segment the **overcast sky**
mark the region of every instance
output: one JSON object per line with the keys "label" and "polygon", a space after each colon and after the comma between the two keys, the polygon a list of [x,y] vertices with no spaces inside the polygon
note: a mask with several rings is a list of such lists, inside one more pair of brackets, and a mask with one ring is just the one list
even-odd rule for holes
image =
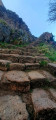
{"label": "overcast sky", "polygon": [[32,34],[38,37],[39,36],[44,32],[52,32],[55,36],[56,34],[56,23],[49,23],[48,20],[48,14],[49,4],[49,0],[2,0],[6,8],[7,8],[15,12],[20,16],[18,17],[21,17],[28,26]]}

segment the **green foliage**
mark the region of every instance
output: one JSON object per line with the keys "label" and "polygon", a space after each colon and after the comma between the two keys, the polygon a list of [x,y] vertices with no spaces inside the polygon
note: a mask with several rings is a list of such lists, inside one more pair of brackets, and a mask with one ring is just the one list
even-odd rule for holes
{"label": "green foliage", "polygon": [[10,67],[10,63],[7,63],[6,65],[7,69],[8,71]]}
{"label": "green foliage", "polygon": [[13,45],[5,42],[0,42],[0,48],[4,48],[15,49],[21,47],[26,47],[26,46],[30,44],[28,43],[26,43],[22,44],[24,43],[18,44]]}
{"label": "green foliage", "polygon": [[8,47],[8,43],[4,42],[0,42],[0,48],[7,48]]}
{"label": "green foliage", "polygon": [[40,66],[40,67],[44,67],[47,66],[48,62],[44,60],[43,60],[39,62]]}
{"label": "green foliage", "polygon": [[47,57],[53,62],[56,61],[56,52],[55,48],[52,48],[54,47],[49,44],[41,43],[42,44],[38,44],[40,45],[38,46],[34,49],[38,49],[37,50],[41,55],[41,53],[45,55]]}
{"label": "green foliage", "polygon": [[1,19],[0,18],[0,23],[5,24],[3,25],[7,25],[6,21]]}

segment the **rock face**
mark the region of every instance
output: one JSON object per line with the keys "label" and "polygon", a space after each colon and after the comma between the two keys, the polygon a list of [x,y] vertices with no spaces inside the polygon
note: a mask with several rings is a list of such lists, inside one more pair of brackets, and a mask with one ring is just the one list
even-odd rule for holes
{"label": "rock face", "polygon": [[50,33],[46,32],[42,34],[39,38],[40,41],[41,39],[44,43],[44,41],[48,42],[52,42],[53,41],[53,37],[52,33]]}
{"label": "rock face", "polygon": [[1,22],[3,21],[0,21],[0,41],[3,42],[10,42],[10,38],[11,30],[9,26],[7,26],[7,24]]}
{"label": "rock face", "polygon": [[0,0],[0,6],[4,6],[2,0]]}
{"label": "rock face", "polygon": [[32,45],[35,46],[39,45],[40,43],[44,44],[42,43],[46,43],[56,46],[56,42],[54,41],[54,37],[52,33],[46,32],[41,35],[40,36],[35,42],[34,41]]}
{"label": "rock face", "polygon": [[[11,43],[16,44],[16,43],[19,44],[19,42],[31,42],[36,39],[31,33],[32,32],[30,32],[28,27],[22,19],[22,18],[19,17],[16,13],[6,9],[3,4],[2,1],[3,0],[0,0],[0,22],[1,32],[2,32],[0,35],[1,36],[3,37],[1,37],[0,37],[2,42],[3,40],[4,39],[4,41],[9,42],[11,41]],[[7,24],[8,27],[6,29],[6,24]],[[5,34],[5,37],[3,38],[4,35],[1,35],[4,34]],[[9,26],[10,26],[10,30],[9,31]],[[4,25],[5,22],[7,23],[5,24]],[[2,22],[2,26],[1,24]],[[6,32],[7,31],[9,32]]]}

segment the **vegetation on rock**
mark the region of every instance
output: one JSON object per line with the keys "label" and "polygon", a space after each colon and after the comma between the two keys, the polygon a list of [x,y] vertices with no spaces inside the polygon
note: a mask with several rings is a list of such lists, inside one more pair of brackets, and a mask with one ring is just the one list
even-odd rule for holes
{"label": "vegetation on rock", "polygon": [[[16,13],[6,9],[4,6],[0,5],[0,25],[2,30],[2,37],[0,41],[11,42],[9,43],[15,44],[19,44],[23,42],[33,42],[31,41],[36,40],[36,37],[33,36],[30,31],[28,27],[22,19],[22,18],[19,17]],[[8,39],[6,34],[5,39],[3,36],[4,36],[3,33],[4,35],[4,30],[2,28],[3,26],[5,30],[5,33],[9,28],[10,30],[9,29],[10,35],[8,32]]]}

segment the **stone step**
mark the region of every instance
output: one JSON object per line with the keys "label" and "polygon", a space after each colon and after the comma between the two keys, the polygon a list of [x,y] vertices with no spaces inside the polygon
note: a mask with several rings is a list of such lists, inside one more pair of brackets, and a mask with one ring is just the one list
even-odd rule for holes
{"label": "stone step", "polygon": [[0,120],[28,120],[29,115],[28,114],[28,113],[26,109],[26,104],[22,102],[21,97],[16,95],[12,96],[14,95],[2,95],[4,96],[0,96]]}
{"label": "stone step", "polygon": [[32,71],[28,72],[28,77],[30,80],[30,84],[31,88],[43,87],[47,85],[48,85],[48,83],[45,76],[38,71]]}
{"label": "stone step", "polygon": [[30,56],[21,55],[15,54],[1,54],[0,52],[0,59],[9,60],[15,63],[17,62],[22,63],[37,63],[43,60],[48,61],[48,58],[44,57],[40,56],[42,57],[38,56],[34,56],[36,57]]}
{"label": "stone step", "polygon": [[16,54],[20,55],[24,55],[28,56],[26,55],[31,56],[37,56],[35,55],[39,56],[43,56],[44,58],[45,55],[41,53],[41,54],[34,50],[34,51],[29,50],[31,51],[27,50],[15,49],[0,49],[0,55],[1,53],[4,54]]}
{"label": "stone step", "polygon": [[13,62],[18,62],[18,54],[0,54],[0,59],[7,60],[9,60]]}
{"label": "stone step", "polygon": [[25,72],[19,71],[10,71],[5,73],[3,74],[5,75],[1,76],[0,85],[1,90],[2,89],[14,91],[25,92],[31,91],[30,90],[30,81],[27,76]]}
{"label": "stone step", "polygon": [[11,63],[9,67],[9,70],[22,70],[22,71],[26,70],[24,71],[29,70],[36,70],[40,68],[40,67],[39,63],[24,63],[26,64],[18,63]]}
{"label": "stone step", "polygon": [[25,69],[28,70],[35,70],[40,69],[40,64],[38,63],[25,63]]}
{"label": "stone step", "polygon": [[32,97],[32,101],[34,109],[34,120],[55,120],[56,118],[56,104],[55,100],[51,99],[47,92],[45,90],[41,89],[34,89],[32,93],[31,92]]}
{"label": "stone step", "polygon": [[28,56],[26,55],[32,56],[36,53],[32,53],[22,50],[18,50],[14,49],[16,50],[11,49],[13,50],[9,49],[2,49],[1,51],[0,49],[0,53],[7,54],[16,54],[20,55],[24,55]]}
{"label": "stone step", "polygon": [[0,70],[6,71],[7,70],[11,70],[9,71],[14,70],[23,70],[21,71],[28,70],[35,70],[40,69],[40,64],[38,63],[24,63],[26,64],[20,63],[12,63],[11,61],[5,60],[0,60]]}
{"label": "stone step", "polygon": [[48,82],[49,82],[49,86],[51,86],[56,87],[56,77],[55,77],[47,71],[42,70],[41,73],[46,77]]}
{"label": "stone step", "polygon": [[56,75],[56,64],[52,63],[49,63],[48,65],[48,69],[55,77]]}
{"label": "stone step", "polygon": [[11,63],[9,67],[10,72],[12,70],[20,70],[24,71],[25,69],[25,64],[19,63]]}
{"label": "stone step", "polygon": [[5,60],[1,60],[0,58],[0,70],[7,71],[10,63],[13,63],[11,61]]}

